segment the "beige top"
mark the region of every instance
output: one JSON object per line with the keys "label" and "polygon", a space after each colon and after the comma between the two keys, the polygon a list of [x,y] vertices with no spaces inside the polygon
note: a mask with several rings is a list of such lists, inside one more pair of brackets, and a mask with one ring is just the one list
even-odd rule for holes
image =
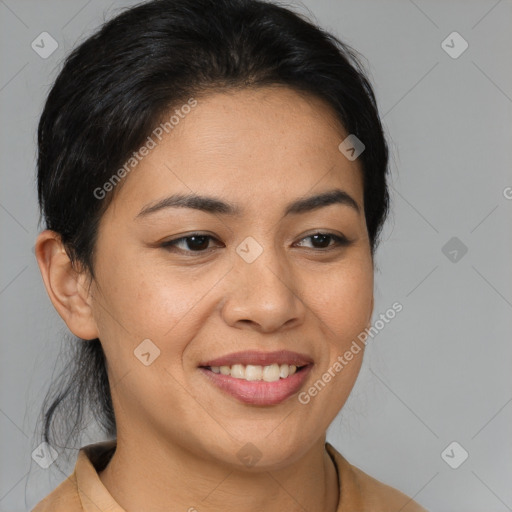
{"label": "beige top", "polygon": [[[126,512],[115,501],[101,481],[98,474],[105,468],[114,452],[117,442],[113,440],[88,445],[80,449],[75,467],[74,472],[45,498],[36,505],[32,512],[75,512],[79,511],[92,512]],[[340,500],[337,512],[428,512],[424,508],[399,491],[376,480],[348,462],[330,443],[326,443],[326,448],[336,467],[338,475],[340,494]]]}

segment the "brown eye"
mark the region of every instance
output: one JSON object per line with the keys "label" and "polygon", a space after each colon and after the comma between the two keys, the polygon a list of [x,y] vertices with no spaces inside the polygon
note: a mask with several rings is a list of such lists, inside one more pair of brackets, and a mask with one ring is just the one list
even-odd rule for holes
{"label": "brown eye", "polygon": [[[306,237],[302,239],[300,243],[305,240],[311,239],[313,247],[311,248],[320,250],[324,249],[328,249],[337,247],[348,246],[350,243],[348,239],[343,236],[340,236],[333,233],[316,233]],[[329,243],[334,240],[333,244]]]}
{"label": "brown eye", "polygon": [[188,236],[167,241],[162,243],[161,247],[171,250],[176,250],[180,252],[197,253],[202,253],[206,252],[210,249],[209,244],[211,240],[216,240],[215,238],[209,235],[195,233]]}

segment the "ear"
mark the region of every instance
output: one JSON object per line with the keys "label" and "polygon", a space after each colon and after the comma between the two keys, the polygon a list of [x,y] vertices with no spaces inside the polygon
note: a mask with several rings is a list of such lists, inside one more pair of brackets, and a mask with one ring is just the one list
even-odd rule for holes
{"label": "ear", "polygon": [[88,290],[86,273],[75,270],[58,233],[50,230],[45,230],[38,235],[35,246],[35,253],[40,271],[48,294],[55,308],[70,330],[75,335],[86,340],[100,337],[92,312],[91,305],[93,298]]}

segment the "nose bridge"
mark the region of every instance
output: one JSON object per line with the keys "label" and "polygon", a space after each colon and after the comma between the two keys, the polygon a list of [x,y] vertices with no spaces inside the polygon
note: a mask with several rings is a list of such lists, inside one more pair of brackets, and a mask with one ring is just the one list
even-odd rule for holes
{"label": "nose bridge", "polygon": [[[260,293],[266,290],[270,295],[274,294],[284,288],[289,294],[287,279],[289,271],[286,267],[285,256],[276,248],[273,240],[268,236],[265,238],[265,242],[260,242],[252,236],[247,236],[236,248],[235,267],[250,288],[251,293],[257,292]],[[263,237],[261,235],[257,238],[261,241]]]}
{"label": "nose bridge", "polygon": [[255,237],[248,236],[236,247],[233,272],[224,311],[226,320],[232,324],[238,321],[249,321],[258,325],[263,329],[267,330],[276,329],[293,319],[297,319],[303,315],[304,305],[298,296],[291,269],[287,266],[286,255],[281,251],[277,250],[267,235],[264,246]]}

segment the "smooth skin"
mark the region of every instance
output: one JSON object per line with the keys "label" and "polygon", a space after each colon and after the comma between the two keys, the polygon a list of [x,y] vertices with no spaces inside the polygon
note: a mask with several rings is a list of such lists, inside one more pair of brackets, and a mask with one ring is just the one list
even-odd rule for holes
{"label": "smooth skin", "polygon": [[[363,350],[306,405],[299,402],[297,394],[274,406],[256,406],[242,403],[213,386],[197,367],[202,362],[241,350],[274,351],[284,349],[310,355],[315,363],[302,391],[306,390],[326,372],[370,323],[373,309],[373,264],[364,213],[362,172],[358,161],[349,161],[337,148],[347,135],[326,103],[317,98],[277,85],[197,96],[198,105],[126,176],[101,220],[94,260],[95,280],[72,265],[57,234],[46,229],[37,238],[36,255],[49,297],[72,333],[84,339],[100,338],[106,356],[117,425],[117,451],[99,478],[125,511],[240,511],[335,511],[339,500],[336,470],[324,447],[327,428],[347,400],[362,364]],[[140,211],[175,193],[214,196],[243,209],[237,216],[173,207],[138,217]],[[283,215],[288,203],[338,188],[353,197],[360,210],[338,203],[297,214]],[[235,249],[250,235],[264,250],[252,264],[241,258]],[[151,339],[161,354],[147,367],[133,353],[144,339]],[[246,443],[253,443],[261,453],[261,459],[250,468],[236,455]],[[201,243],[183,240],[175,246],[162,247],[162,243],[199,232],[212,237]],[[320,232],[347,237],[349,245],[338,245],[332,237],[317,241],[310,237]]]}

